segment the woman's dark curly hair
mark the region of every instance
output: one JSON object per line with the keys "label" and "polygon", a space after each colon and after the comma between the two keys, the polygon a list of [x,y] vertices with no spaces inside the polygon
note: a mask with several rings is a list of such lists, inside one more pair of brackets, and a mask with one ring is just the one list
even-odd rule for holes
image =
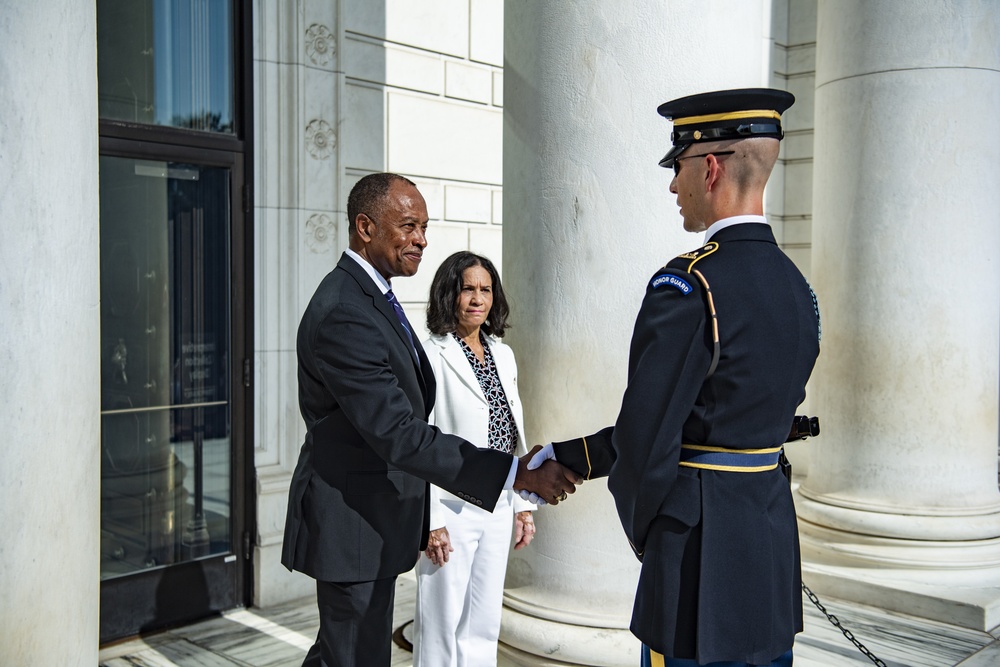
{"label": "woman's dark curly hair", "polygon": [[457,303],[463,284],[463,273],[470,267],[481,266],[491,275],[493,302],[490,312],[480,329],[489,336],[502,337],[508,325],[509,306],[497,270],[488,258],[466,251],[460,251],[449,256],[439,267],[432,281],[427,314],[427,326],[430,332],[439,335],[455,332],[457,328]]}

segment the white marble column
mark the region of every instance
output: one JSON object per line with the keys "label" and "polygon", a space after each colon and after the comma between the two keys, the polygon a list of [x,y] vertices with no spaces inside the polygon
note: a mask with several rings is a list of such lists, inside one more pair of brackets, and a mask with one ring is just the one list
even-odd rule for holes
{"label": "white marble column", "polygon": [[820,300],[824,335],[820,359],[811,384],[812,406],[822,421],[823,435],[812,442],[810,471],[797,496],[808,582],[845,597],[988,629],[1000,623],[1000,495],[997,483],[1000,275],[1000,132],[997,128],[1000,92],[1000,4],[987,0],[955,2],[848,0],[818,3],[812,280]]}
{"label": "white marble column", "polygon": [[0,92],[0,224],[3,232],[0,259],[0,408],[4,443],[0,476],[0,665],[57,665],[89,667],[97,664],[99,635],[100,437],[99,247],[96,16],[94,3],[69,0],[41,0],[30,3],[0,0]]}
{"label": "white marble column", "polygon": [[[589,433],[615,421],[624,389],[630,333],[649,276],[673,256],[701,245],[701,236],[684,234],[669,185],[672,174],[656,165],[669,147],[670,123],[656,114],[657,105],[671,98],[706,90],[767,85],[770,3],[763,1],[728,4],[724,10],[699,3],[664,3],[659,0],[613,3],[596,0],[507,0],[505,16],[504,125],[504,281],[511,298],[513,327],[508,338],[517,355],[528,440],[537,443]],[[509,567],[501,642],[501,660],[517,665],[638,665],[638,642],[628,630],[639,565],[628,546],[604,480],[588,482],[564,504],[537,512],[538,535],[529,548],[514,553]]]}

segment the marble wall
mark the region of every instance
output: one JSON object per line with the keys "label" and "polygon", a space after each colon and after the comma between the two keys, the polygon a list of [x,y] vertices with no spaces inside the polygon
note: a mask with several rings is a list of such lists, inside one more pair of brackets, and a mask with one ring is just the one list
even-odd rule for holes
{"label": "marble wall", "polygon": [[817,0],[772,0],[771,86],[795,94],[796,102],[783,116],[782,123],[785,133],[779,161],[770,179],[765,203],[766,211],[779,244],[808,278],[811,267],[812,190],[812,168],[813,154]]}
{"label": "marble wall", "polygon": [[[780,155],[769,182],[765,196],[765,211],[779,244],[807,278],[811,280],[812,258],[812,208],[815,111],[815,84],[817,17],[817,0],[772,0],[772,37],[770,86],[789,91],[795,95],[795,104],[783,115],[782,124],[785,134]],[[807,475],[809,468],[811,443],[807,441],[789,446],[785,449],[796,476]],[[807,397],[800,409],[800,414],[811,413],[811,392],[807,387]]]}

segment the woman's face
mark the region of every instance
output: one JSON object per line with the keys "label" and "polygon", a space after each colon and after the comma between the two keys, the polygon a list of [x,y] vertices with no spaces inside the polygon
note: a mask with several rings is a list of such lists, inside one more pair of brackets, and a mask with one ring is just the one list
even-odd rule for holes
{"label": "woman's face", "polygon": [[486,269],[481,266],[468,267],[463,273],[461,289],[456,303],[458,330],[459,335],[464,337],[476,332],[486,320],[493,304],[492,282],[490,274]]}

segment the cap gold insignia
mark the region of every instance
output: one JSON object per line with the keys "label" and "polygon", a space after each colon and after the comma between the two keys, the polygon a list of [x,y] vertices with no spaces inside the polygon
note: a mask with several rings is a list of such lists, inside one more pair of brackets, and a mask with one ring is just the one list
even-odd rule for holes
{"label": "cap gold insignia", "polygon": [[692,135],[695,140],[700,140],[703,136],[700,130],[695,130]]}

